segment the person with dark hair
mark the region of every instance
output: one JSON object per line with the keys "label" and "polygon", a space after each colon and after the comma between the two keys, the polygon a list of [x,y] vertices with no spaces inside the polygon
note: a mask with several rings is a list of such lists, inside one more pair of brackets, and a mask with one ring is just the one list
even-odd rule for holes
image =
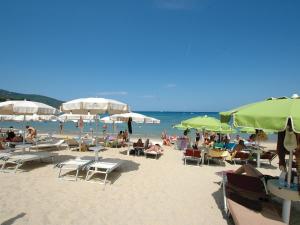
{"label": "person with dark hair", "polygon": [[13,140],[16,136],[15,132],[14,131],[12,125],[9,130],[7,132],[7,136],[6,141],[13,141]]}
{"label": "person with dark hair", "polygon": [[60,121],[59,124],[60,134],[63,134],[63,127],[64,125],[62,121]]}
{"label": "person with dark hair", "polygon": [[129,134],[132,134],[132,117],[129,117],[128,120],[128,130]]}

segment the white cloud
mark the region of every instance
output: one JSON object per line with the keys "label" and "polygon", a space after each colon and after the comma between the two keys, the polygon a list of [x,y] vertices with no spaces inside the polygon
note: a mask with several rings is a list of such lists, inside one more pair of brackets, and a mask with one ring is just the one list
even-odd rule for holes
{"label": "white cloud", "polygon": [[177,85],[173,83],[170,83],[165,86],[167,88],[175,88]]}
{"label": "white cloud", "polygon": [[95,95],[100,96],[121,96],[128,95],[128,92],[124,91],[109,91],[105,92],[99,92]]}

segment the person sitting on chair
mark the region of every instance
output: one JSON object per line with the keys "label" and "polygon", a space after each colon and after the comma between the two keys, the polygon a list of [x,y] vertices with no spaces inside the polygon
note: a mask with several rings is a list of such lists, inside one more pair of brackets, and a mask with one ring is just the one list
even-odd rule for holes
{"label": "person sitting on chair", "polygon": [[6,141],[13,141],[13,140],[16,136],[15,132],[14,131],[12,125],[9,130],[7,132],[7,136]]}
{"label": "person sitting on chair", "polygon": [[238,144],[234,147],[233,151],[235,151],[239,152],[246,148],[246,147],[243,140],[240,140]]}
{"label": "person sitting on chair", "polygon": [[26,128],[28,132],[28,135],[27,133],[26,139],[30,142],[32,142],[35,137],[36,139],[37,133],[36,129],[27,125]]}

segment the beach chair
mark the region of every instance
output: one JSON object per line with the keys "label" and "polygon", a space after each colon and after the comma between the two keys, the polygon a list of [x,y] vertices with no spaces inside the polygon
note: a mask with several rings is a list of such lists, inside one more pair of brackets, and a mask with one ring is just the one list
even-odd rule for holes
{"label": "beach chair", "polygon": [[90,180],[93,175],[98,173],[99,174],[104,174],[105,176],[103,182],[99,182],[102,184],[106,185],[107,178],[109,174],[110,173],[119,167],[120,167],[123,161],[119,159],[102,159],[102,160],[94,162],[88,165],[87,168],[86,181]]}
{"label": "beach chair", "polygon": [[[146,159],[149,156],[151,156],[156,159],[157,159],[163,154],[163,150],[161,146],[158,144],[153,145],[149,146],[149,148],[145,149],[144,152]],[[154,151],[153,147],[154,145],[154,148],[159,148],[159,150],[155,149]]]}
{"label": "beach chair", "polygon": [[[59,168],[59,171],[58,178],[61,178],[67,180],[73,181],[77,181],[79,172],[80,170],[84,170],[87,166],[93,162],[93,160],[92,159],[88,159],[76,158],[77,159],[72,159],[56,164],[55,167]],[[69,178],[67,179],[65,178],[68,173],[72,171],[76,171],[76,174],[74,179]],[[67,171],[64,175],[62,175],[62,171],[64,170]]]}
{"label": "beach chair", "polygon": [[187,160],[196,161],[198,166],[199,166],[202,159],[201,156],[201,151],[197,149],[186,149],[186,150],[183,155],[184,155],[183,160],[184,158],[184,165],[186,165],[186,162]]}
{"label": "beach chair", "polygon": [[63,140],[58,140],[57,142],[53,143],[47,143],[37,144],[29,147],[29,150],[37,150],[35,151],[42,150],[51,149],[60,150],[60,148],[65,141]]}
{"label": "beach chair", "polygon": [[209,149],[209,150],[206,157],[207,157],[208,162],[208,166],[210,164],[210,160],[217,160],[219,162],[223,161],[227,158],[229,154],[228,151],[221,149]]}
{"label": "beach chair", "polygon": [[267,200],[269,197],[266,191],[266,187],[264,183],[261,178],[238,174],[232,173],[225,173],[223,180],[223,184],[224,206],[226,212],[228,216],[232,216],[235,225],[247,225],[251,224],[264,225],[283,225],[279,211],[275,204]]}
{"label": "beach chair", "polygon": [[54,162],[54,158],[56,155],[57,154],[46,152],[31,152],[31,153],[11,154],[6,157],[2,157],[3,163],[1,169],[1,171],[6,172],[10,170],[8,168],[6,169],[4,168],[8,165],[14,165],[13,167],[9,167],[10,168],[15,172],[17,172],[17,171],[24,163],[32,161],[36,161],[38,160],[42,161],[46,159],[51,159],[52,163]]}
{"label": "beach chair", "polygon": [[145,146],[145,144],[141,142],[141,143],[136,142],[134,143],[133,144],[133,150],[130,152],[132,152],[136,155],[139,155],[144,154]]}
{"label": "beach chair", "polygon": [[69,150],[74,151],[78,151],[79,149],[79,143],[76,139],[72,138],[70,139],[66,139],[65,142],[67,145]]}
{"label": "beach chair", "polygon": [[271,165],[272,160],[274,160],[276,158],[277,154],[276,150],[273,151],[263,152],[260,157],[260,160],[268,160],[269,164]]}
{"label": "beach chair", "polygon": [[249,159],[251,155],[250,152],[246,151],[234,151],[226,157],[226,160],[230,161],[234,163],[234,165],[236,165],[236,161],[245,162],[247,164]]}

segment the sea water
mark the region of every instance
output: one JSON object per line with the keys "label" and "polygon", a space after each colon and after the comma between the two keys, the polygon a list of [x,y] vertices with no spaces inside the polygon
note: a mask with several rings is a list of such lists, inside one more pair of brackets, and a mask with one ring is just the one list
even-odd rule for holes
{"label": "sea water", "polygon": [[[175,135],[179,136],[183,134],[183,130],[179,130],[172,127],[175,125],[181,123],[181,121],[192,118],[198,116],[204,116],[206,115],[220,119],[218,112],[169,112],[147,111],[139,111],[138,113],[148,116],[153,117],[160,120],[160,124],[140,124],[132,123],[133,135],[135,137],[139,137],[160,138],[161,134],[165,129],[168,135]],[[59,122],[46,121],[42,122],[20,122],[0,121],[0,128],[7,128],[11,126],[18,129],[24,129],[24,125],[29,125],[35,127],[38,131],[38,133],[42,133],[59,134]],[[93,122],[89,122],[84,124],[83,132],[91,134],[97,131],[102,134],[104,129],[103,128],[104,123],[99,123],[98,126]],[[75,122],[69,121],[71,122],[65,122],[63,126],[64,134],[70,134],[77,135],[79,134],[79,130],[76,126]],[[119,131],[127,129],[127,123],[117,123],[114,128],[112,124],[107,124],[106,132],[111,134],[114,133],[118,133]],[[276,140],[276,135],[269,135],[269,140]],[[195,131],[191,130],[190,135],[193,139],[195,135]],[[241,136],[246,138],[250,135],[246,134],[241,134]],[[233,134],[230,136],[234,136],[237,134]],[[103,117],[107,115],[103,115]]]}

